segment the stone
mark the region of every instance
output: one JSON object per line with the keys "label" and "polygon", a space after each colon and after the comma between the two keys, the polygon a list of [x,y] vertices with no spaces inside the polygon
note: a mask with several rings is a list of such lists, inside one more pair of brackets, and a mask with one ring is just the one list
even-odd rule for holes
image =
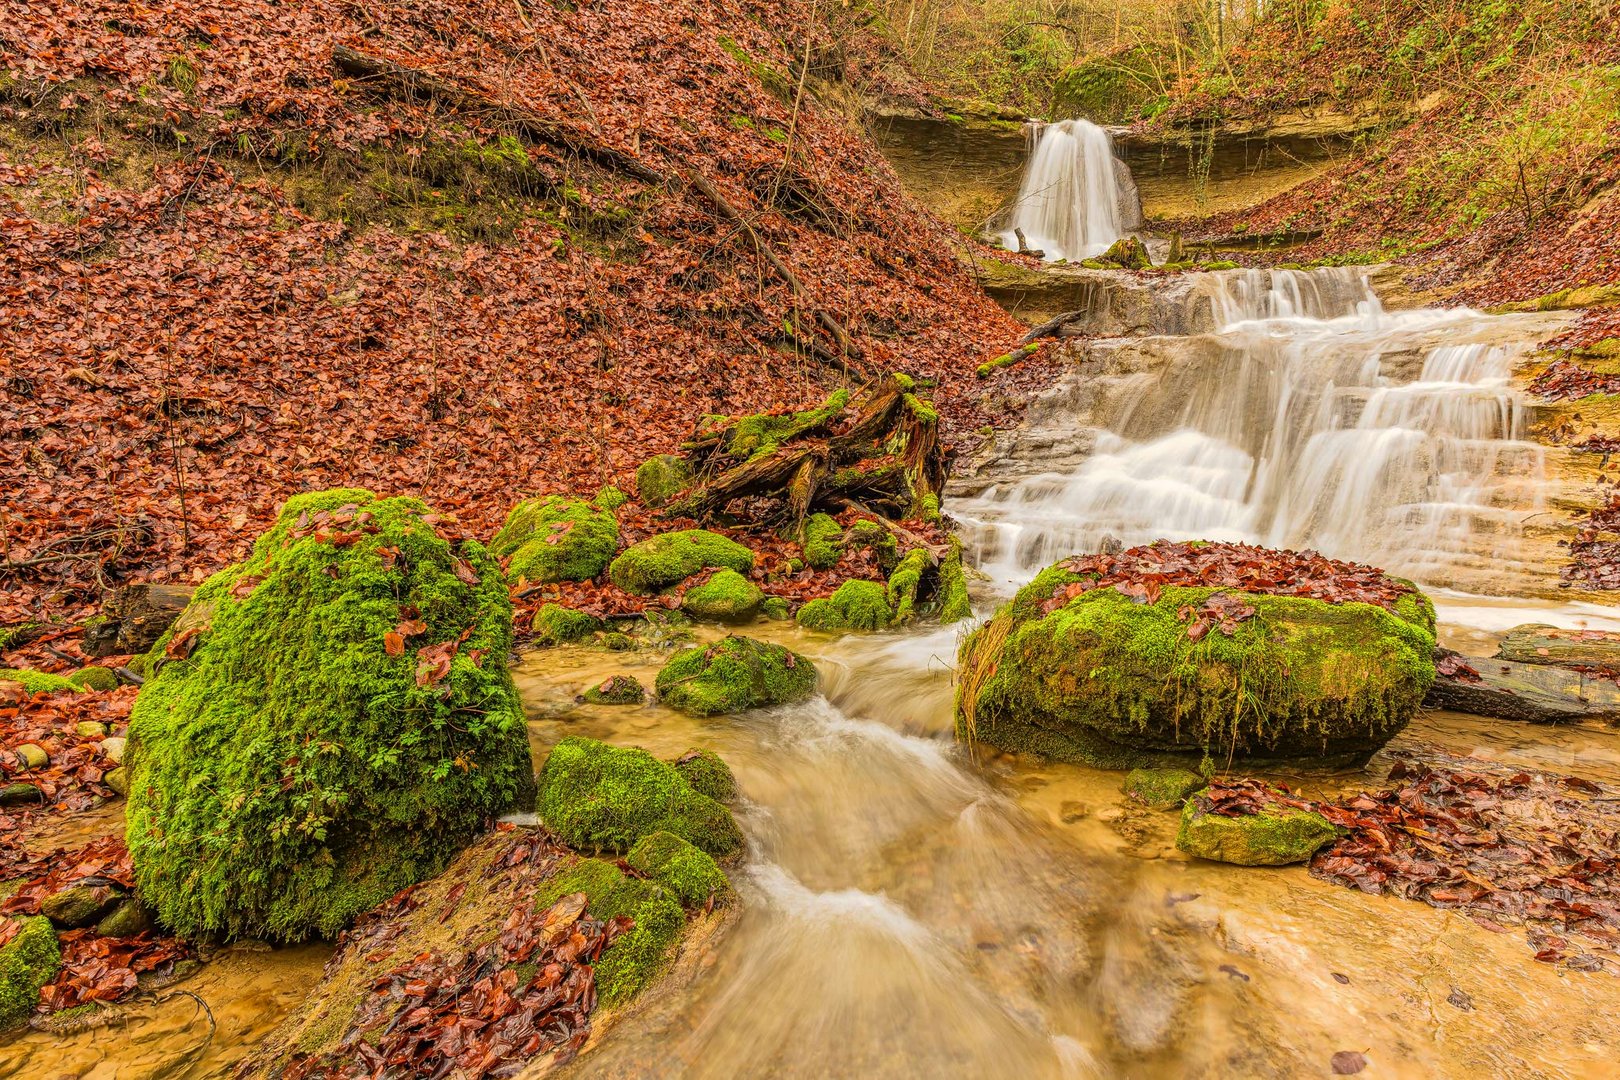
{"label": "stone", "polygon": [[119,679],[111,668],[91,666],[78,670],[67,676],[68,681],[81,690],[90,691],[109,691],[119,688]]}
{"label": "stone", "polygon": [[1234,817],[1202,812],[1193,798],[1185,804],[1175,846],[1186,853],[1202,859],[1246,866],[1278,866],[1307,861],[1320,848],[1337,837],[1337,829],[1318,813],[1293,807],[1277,806],[1252,814]]}
{"label": "stone", "polygon": [[682,598],[681,610],[695,619],[719,622],[740,622],[752,620],[759,611],[764,599],[763,591],[741,574],[729,569],[717,570],[705,583],[687,589]]}
{"label": "stone", "polygon": [[698,646],[676,654],[658,674],[655,685],[663,704],[695,716],[709,716],[786,703],[803,699],[814,692],[818,676],[812,662],[780,645],[735,635],[705,646]]}
{"label": "stone", "polygon": [[127,769],[122,767],[111,770],[103,778],[103,782],[121,796],[127,798],[129,787],[129,777]]}
{"label": "stone", "polygon": [[49,763],[49,756],[44,749],[35,744],[25,743],[12,748],[14,752],[18,755],[27,769],[31,770],[44,769]]}
{"label": "stone", "polygon": [[729,767],[719,755],[709,750],[695,748],[688,751],[675,760],[674,766],[694,789],[722,803],[733,803],[738,797],[739,791],[736,779]]}
{"label": "stone", "polygon": [[1207,786],[1207,780],[1198,773],[1181,769],[1137,768],[1128,773],[1123,786],[1125,794],[1155,810],[1179,809],[1188,797]]}
{"label": "stone", "polygon": [[615,585],[630,592],[646,594],[677,584],[706,568],[727,568],[744,575],[753,567],[754,555],[750,549],[728,538],[707,530],[693,529],[660,534],[631,546],[615,558],[609,567],[609,575]]}
{"label": "stone", "polygon": [[61,965],[60,949],[55,931],[49,919],[42,916],[21,918],[21,928],[0,950],[0,1032],[24,1024],[40,999],[40,989],[54,977]]}
{"label": "stone", "polygon": [[772,621],[786,621],[793,618],[791,606],[785,598],[778,596],[766,596],[761,604],[760,613]]}
{"label": "stone", "polygon": [[531,620],[531,628],[536,645],[548,646],[579,642],[604,629],[607,625],[604,621],[588,614],[571,609],[555,603],[548,602],[537,608]]}
{"label": "stone", "polygon": [[628,852],[625,861],[634,870],[664,887],[685,907],[696,908],[727,899],[733,895],[729,881],[712,856],[685,840],[668,832],[656,832],[643,837]]}
{"label": "stone", "polygon": [[637,468],[636,483],[641,502],[649,508],[659,508],[665,506],[677,495],[691,484],[694,478],[690,466],[684,459],[674,455],[664,454],[649,459]]}
{"label": "stone", "polygon": [[103,755],[116,764],[122,763],[127,741],[126,737],[110,736],[103,739],[100,744]]}
{"label": "stone", "polygon": [[96,926],[96,934],[107,937],[129,937],[152,929],[154,924],[150,913],[138,898],[127,897],[119,901],[112,911],[104,916]]}
{"label": "stone", "polygon": [[95,924],[122,900],[122,894],[109,885],[74,885],[50,895],[40,901],[39,911],[59,927],[75,929]]}
{"label": "stone", "polygon": [[1620,632],[1562,629],[1543,624],[1529,624],[1510,629],[1499,644],[1496,659],[1522,664],[1574,667],[1583,667],[1620,672]]}
{"label": "stone", "polygon": [[0,786],[0,806],[23,806],[41,803],[45,800],[42,791],[34,785],[20,782],[7,784]]}
{"label": "stone", "polygon": [[581,696],[587,704],[628,705],[640,704],[646,699],[646,691],[640,682],[630,675],[613,675],[584,691]]}
{"label": "stone", "polygon": [[75,730],[79,736],[87,738],[99,738],[105,736],[108,730],[105,724],[93,721],[85,721],[77,724]]}
{"label": "stone", "polygon": [[844,582],[828,597],[815,599],[802,606],[797,615],[799,625],[811,629],[830,631],[872,631],[886,628],[894,618],[894,612],[889,604],[887,588],[881,583],[856,579]]}
{"label": "stone", "polygon": [[511,510],[504,525],[491,542],[490,553],[497,558],[507,560],[506,573],[510,579],[541,583],[588,580],[599,575],[612,559],[619,542],[619,526],[612,513],[583,500],[550,496],[521,502]]}

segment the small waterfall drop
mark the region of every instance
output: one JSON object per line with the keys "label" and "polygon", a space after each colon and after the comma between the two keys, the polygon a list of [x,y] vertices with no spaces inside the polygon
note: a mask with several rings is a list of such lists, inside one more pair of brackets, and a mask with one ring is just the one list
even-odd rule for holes
{"label": "small waterfall drop", "polygon": [[1521,542],[1523,523],[1545,509],[1545,450],[1526,439],[1527,411],[1511,387],[1512,366],[1534,339],[1504,338],[1505,321],[1462,309],[1386,313],[1359,272],[1336,269],[1317,271],[1245,271],[1200,276],[1188,301],[1211,304],[1214,334],[1119,341],[1095,351],[1099,366],[1086,375],[1074,422],[1094,429],[1088,455],[1070,471],[1037,475],[985,490],[975,506],[981,560],[994,576],[1012,584],[1070,553],[1097,550],[1108,537],[1132,546],[1159,538],[1231,540],[1302,549],[1371,563],[1426,583],[1487,592],[1517,591],[1542,572]]}
{"label": "small waterfall drop", "polygon": [[1042,252],[1045,261],[1077,260],[1100,255],[1137,223],[1140,214],[1127,168],[1114,157],[1111,137],[1105,129],[1084,120],[1074,119],[1043,125],[1032,130],[1033,147],[1019,193],[1001,240],[1010,250],[1018,247],[1015,229],[1022,232],[1029,247]]}

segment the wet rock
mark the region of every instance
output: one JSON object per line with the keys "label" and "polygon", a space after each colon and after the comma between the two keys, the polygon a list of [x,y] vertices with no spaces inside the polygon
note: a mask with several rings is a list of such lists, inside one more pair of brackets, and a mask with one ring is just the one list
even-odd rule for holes
{"label": "wet rock", "polygon": [[1131,771],[1127,776],[1123,786],[1125,794],[1155,810],[1179,809],[1189,796],[1208,785],[1203,775],[1188,770],[1139,768]]}
{"label": "wet rock", "polygon": [[646,692],[641,683],[632,676],[624,675],[614,675],[587,689],[582,696],[584,702],[592,704],[621,705],[641,704],[645,700]]}
{"label": "wet rock", "polygon": [[685,907],[698,907],[729,898],[732,894],[729,880],[711,856],[680,837],[661,831],[646,835],[629,850],[625,861],[630,867],[664,887]]}
{"label": "wet rock", "polygon": [[709,716],[786,703],[807,697],[815,690],[817,674],[812,662],[782,646],[733,635],[721,641],[683,651],[674,656],[658,674],[655,685],[660,698],[668,706],[696,716]]}
{"label": "wet rock", "polygon": [[1116,241],[1096,261],[1105,264],[1109,264],[1126,269],[1140,270],[1150,268],[1153,264],[1145,246],[1141,240],[1133,236],[1126,236]]}
{"label": "wet rock", "polygon": [[722,758],[712,751],[696,748],[687,751],[674,762],[675,768],[695,790],[719,802],[730,803],[737,799],[739,791],[735,776]]}
{"label": "wet rock", "polygon": [[49,919],[42,916],[19,919],[22,925],[14,937],[0,948],[0,1032],[23,1024],[39,1002],[41,988],[54,977],[61,964],[61,956],[56,933]]}
{"label": "wet rock", "polygon": [[39,788],[31,784],[23,783],[11,783],[0,787],[0,806],[23,806],[41,803],[45,800],[43,794]]}
{"label": "wet rock", "polygon": [[153,928],[154,924],[150,913],[138,898],[131,897],[121,900],[113,910],[100,920],[96,927],[97,934],[110,937],[122,937],[133,936]]}
{"label": "wet rock", "polygon": [[1498,647],[1496,659],[1522,664],[1579,667],[1620,672],[1620,633],[1604,631],[1562,629],[1543,624],[1530,624],[1510,629]]}
{"label": "wet rock", "polygon": [[122,763],[127,741],[125,737],[111,736],[101,740],[101,749],[104,755],[111,761],[116,764]]}
{"label": "wet rock", "polygon": [[752,620],[759,610],[764,600],[763,591],[741,574],[729,569],[722,569],[713,574],[706,582],[688,589],[682,598],[681,610],[695,619],[722,622],[739,622]]}
{"label": "wet rock", "polygon": [[104,783],[119,795],[127,798],[129,787],[129,774],[126,768],[121,767],[112,770],[103,777]]}
{"label": "wet rock", "polygon": [[82,690],[91,691],[108,691],[116,689],[119,685],[119,678],[111,669],[104,667],[92,666],[78,670],[67,676],[69,682]]}
{"label": "wet rock", "polygon": [[506,561],[508,578],[543,583],[586,580],[596,577],[610,562],[619,543],[618,523],[611,513],[583,500],[553,496],[517,503],[490,544],[490,554]]}
{"label": "wet rock", "polygon": [[745,573],[752,568],[754,556],[750,549],[723,536],[706,530],[694,529],[661,534],[632,545],[613,560],[608,569],[613,583],[629,592],[650,593],[677,584],[704,569],[723,568]]}
{"label": "wet rock", "polygon": [[108,730],[105,724],[91,721],[77,723],[75,730],[79,736],[89,738],[99,738],[105,736]]}
{"label": "wet rock", "polygon": [[1279,866],[1306,861],[1321,847],[1337,836],[1336,828],[1318,813],[1290,807],[1273,807],[1251,814],[1233,817],[1200,811],[1195,801],[1189,801],[1184,809],[1175,844],[1179,850],[1199,858],[1245,866]]}
{"label": "wet rock", "polygon": [[1555,723],[1594,720],[1620,723],[1620,684],[1606,677],[1544,664],[1526,664],[1494,659],[1465,658],[1446,650],[1437,651],[1441,671],[1424,700],[1427,707],[1515,721],[1535,723]]}
{"label": "wet rock", "polygon": [[49,763],[49,756],[44,749],[35,744],[27,743],[13,747],[13,752],[17,754],[27,769],[34,770],[45,768]]}
{"label": "wet rock", "polygon": [[588,614],[571,609],[555,603],[544,603],[536,610],[531,620],[531,630],[535,637],[535,643],[542,646],[563,644],[581,641],[607,625],[601,620]]}
{"label": "wet rock", "polygon": [[766,596],[762,602],[759,613],[774,621],[785,621],[792,618],[792,612],[790,604],[785,598],[778,596]]}
{"label": "wet rock", "polygon": [[829,569],[837,564],[843,553],[843,528],[835,519],[824,513],[817,513],[810,516],[804,524],[801,548],[805,563],[814,569]]}
{"label": "wet rock", "polygon": [[889,603],[888,591],[882,583],[860,580],[849,580],[840,585],[830,597],[815,599],[805,604],[796,615],[799,625],[811,629],[831,631],[875,631],[886,627],[893,621],[894,612]]}
{"label": "wet rock", "polygon": [[56,925],[69,929],[81,928],[97,922],[117,906],[123,895],[109,885],[76,885],[59,891],[41,900],[39,906],[40,913],[46,916]]}

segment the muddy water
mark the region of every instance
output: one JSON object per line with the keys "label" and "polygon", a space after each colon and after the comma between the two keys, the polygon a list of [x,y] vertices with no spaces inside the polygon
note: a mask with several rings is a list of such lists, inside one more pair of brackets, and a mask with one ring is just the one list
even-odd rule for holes
{"label": "muddy water", "polygon": [[[1620,1044],[1612,977],[1564,974],[1532,961],[1521,934],[1494,934],[1459,916],[1317,882],[1302,869],[1252,870],[1192,862],[1173,850],[1174,816],[1126,804],[1117,773],[1020,761],[955,745],[950,736],[951,632],[837,638],[755,628],[812,656],[823,673],[824,695],[805,705],[700,721],[656,707],[575,706],[576,693],[616,671],[652,679],[655,659],[569,649],[534,655],[518,672],[539,749],[571,733],[636,744],[666,756],[704,745],[732,762],[749,803],[742,816],[751,851],[734,875],[747,903],[737,925],[714,945],[693,985],[654,1000],[571,1070],[577,1076],[1324,1076],[1334,1051],[1364,1051],[1378,1076],[1606,1076]],[[1608,729],[1513,727],[1437,712],[1423,717],[1389,749],[1427,749],[1620,782],[1620,740]],[[1298,778],[1308,790],[1374,786],[1389,768],[1387,752],[1361,774]]]}

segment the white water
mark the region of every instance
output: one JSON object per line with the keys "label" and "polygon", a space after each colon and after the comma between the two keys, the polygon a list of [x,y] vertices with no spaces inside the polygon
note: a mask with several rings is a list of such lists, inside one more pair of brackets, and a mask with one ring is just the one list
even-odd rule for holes
{"label": "white water", "polygon": [[1232,540],[1303,549],[1371,563],[1432,585],[1454,585],[1472,591],[1508,592],[1544,570],[1521,559],[1522,523],[1544,510],[1544,451],[1525,439],[1525,409],[1509,384],[1513,363],[1534,341],[1503,342],[1493,319],[1465,309],[1386,313],[1364,280],[1351,271],[1213,273],[1197,283],[1194,294],[1209,297],[1218,331],[1159,350],[1156,368],[1123,371],[1076,422],[1098,428],[1093,451],[1077,468],[991,489],[966,512],[982,520],[980,558],[991,574],[1013,585],[1066,554],[1097,549],[1109,537],[1131,546],[1160,538]]}
{"label": "white water", "polygon": [[1030,249],[1042,251],[1045,261],[1078,260],[1101,254],[1126,233],[1127,204],[1134,194],[1120,184],[1121,165],[1114,157],[1111,137],[1103,128],[1078,118],[1045,125],[1035,129],[1032,153],[1010,220],[1000,238],[1010,250],[1019,248],[1014,229],[1021,230]]}

